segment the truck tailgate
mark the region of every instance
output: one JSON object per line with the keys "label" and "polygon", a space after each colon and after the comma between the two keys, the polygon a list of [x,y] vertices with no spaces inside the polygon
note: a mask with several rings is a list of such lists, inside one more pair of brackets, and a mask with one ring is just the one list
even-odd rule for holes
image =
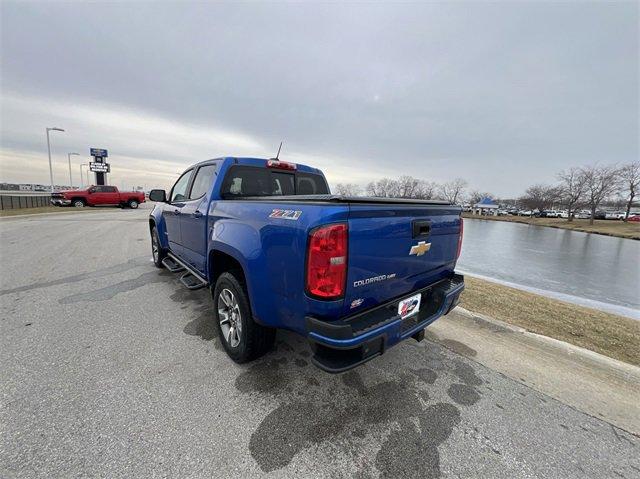
{"label": "truck tailgate", "polygon": [[372,306],[400,297],[450,275],[455,267],[461,223],[459,207],[449,205],[409,204],[351,204],[348,222],[349,239],[348,250],[348,270],[343,314],[349,315]]}

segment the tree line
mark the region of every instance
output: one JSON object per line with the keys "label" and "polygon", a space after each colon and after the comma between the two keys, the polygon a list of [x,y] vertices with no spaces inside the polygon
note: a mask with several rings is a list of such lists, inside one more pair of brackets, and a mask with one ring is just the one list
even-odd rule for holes
{"label": "tree line", "polygon": [[[622,166],[614,165],[596,165],[570,168],[559,173],[555,184],[537,184],[530,186],[520,198],[512,200],[514,204],[541,211],[559,205],[568,211],[568,221],[573,221],[573,215],[578,209],[587,208],[591,211],[591,224],[596,212],[603,203],[617,198],[625,201],[625,222],[628,217],[634,201],[640,189],[640,162],[633,162]],[[364,188],[354,183],[340,183],[335,186],[335,193],[346,196],[361,196],[444,200],[456,204],[468,203],[474,205],[486,197],[498,200],[492,193],[477,190],[467,191],[468,184],[462,177],[443,183],[438,183],[416,178],[408,175],[403,175],[396,179],[384,178],[368,183]]]}

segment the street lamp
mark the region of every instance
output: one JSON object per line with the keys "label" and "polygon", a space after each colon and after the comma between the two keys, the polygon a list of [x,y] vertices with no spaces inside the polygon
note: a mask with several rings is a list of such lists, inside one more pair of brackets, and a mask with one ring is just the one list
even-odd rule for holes
{"label": "street lamp", "polygon": [[65,130],[60,128],[54,127],[52,128],[46,128],[47,142],[48,150],[48,154],[49,164],[50,174],[51,192],[53,193],[54,189],[53,176],[52,169],[51,152],[50,145],[49,132],[52,131],[57,131],[64,132]]}
{"label": "street lamp", "polygon": [[73,185],[71,169],[71,163],[70,156],[74,155],[79,156],[80,156],[79,153],[75,153],[75,152],[73,153],[68,153],[68,162],[69,170],[70,186],[73,190]]}
{"label": "street lamp", "polygon": [[82,169],[83,166],[90,166],[87,164],[80,164],[80,175],[81,187],[84,187],[84,179]]}

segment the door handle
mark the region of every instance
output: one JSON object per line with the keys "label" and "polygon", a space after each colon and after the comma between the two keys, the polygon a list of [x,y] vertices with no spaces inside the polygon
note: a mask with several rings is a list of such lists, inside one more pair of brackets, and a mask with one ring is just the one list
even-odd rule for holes
{"label": "door handle", "polygon": [[203,213],[198,210],[197,210],[193,213],[193,217],[197,218],[201,218],[203,215]]}
{"label": "door handle", "polygon": [[179,209],[175,209],[174,211],[174,215],[178,215],[180,214],[180,210]]}

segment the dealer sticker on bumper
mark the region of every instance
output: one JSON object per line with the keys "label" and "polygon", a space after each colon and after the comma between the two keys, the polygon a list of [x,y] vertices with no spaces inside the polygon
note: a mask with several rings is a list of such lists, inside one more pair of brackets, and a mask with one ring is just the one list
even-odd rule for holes
{"label": "dealer sticker on bumper", "polygon": [[405,318],[411,315],[419,312],[420,305],[421,299],[421,294],[417,294],[415,295],[400,301],[398,307],[398,314],[401,318]]}

